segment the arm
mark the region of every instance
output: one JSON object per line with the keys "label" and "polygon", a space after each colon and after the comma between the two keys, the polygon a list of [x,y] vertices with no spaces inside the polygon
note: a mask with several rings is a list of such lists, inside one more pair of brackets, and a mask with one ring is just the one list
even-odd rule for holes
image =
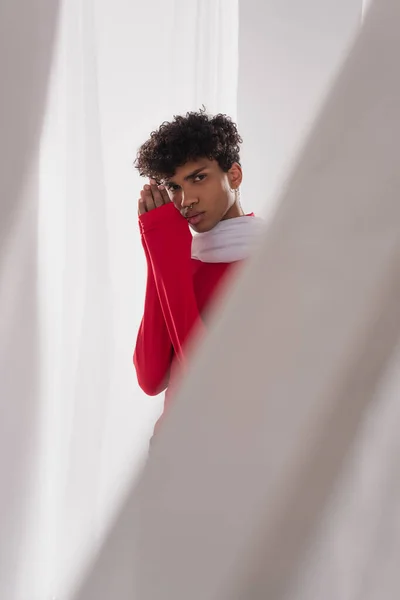
{"label": "arm", "polygon": [[154,396],[165,390],[168,385],[171,364],[173,357],[173,349],[168,331],[165,322],[158,295],[151,262],[145,241],[142,235],[142,240],[147,262],[147,280],[144,312],[139,329],[133,359],[139,385],[147,395]]}
{"label": "arm", "polygon": [[202,332],[202,325],[194,292],[191,261],[191,246],[192,238],[187,221],[181,216],[172,203],[168,203],[140,216],[142,236],[146,245],[153,270],[155,284],[165,323],[176,357],[182,366],[186,365],[185,344],[195,325],[198,332]]}

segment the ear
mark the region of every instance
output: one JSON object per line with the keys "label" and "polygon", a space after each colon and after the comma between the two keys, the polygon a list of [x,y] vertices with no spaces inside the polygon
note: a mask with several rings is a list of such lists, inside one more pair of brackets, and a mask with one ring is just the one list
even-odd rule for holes
{"label": "ear", "polygon": [[232,167],[229,169],[228,173],[228,177],[231,189],[238,189],[242,183],[243,175],[241,166],[237,163],[233,163]]}

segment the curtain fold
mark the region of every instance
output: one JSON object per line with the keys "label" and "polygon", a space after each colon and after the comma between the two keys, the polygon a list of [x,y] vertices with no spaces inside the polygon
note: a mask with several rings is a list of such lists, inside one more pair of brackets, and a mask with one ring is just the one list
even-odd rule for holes
{"label": "curtain fold", "polygon": [[[2,106],[2,154],[9,158],[7,177],[1,181],[2,216],[0,222],[2,233],[0,302],[1,352],[1,468],[7,475],[7,493],[1,495],[1,515],[8,515],[2,531],[0,571],[0,597],[9,600],[69,599],[75,581],[100,543],[123,494],[140,468],[163,398],[149,399],[138,388],[131,358],[143,307],[146,269],[137,226],[137,202],[143,182],[133,168],[136,150],[154,128],[174,114],[197,109],[203,104],[212,112],[236,113],[237,0],[211,3],[151,0],[144,4],[125,0],[70,0],[62,2],[57,24],[57,2],[36,1],[27,6],[22,0],[1,8],[0,68],[10,86]],[[14,81],[10,69],[23,76]],[[5,53],[12,58],[4,63]]]}
{"label": "curtain fold", "polygon": [[113,597],[146,600],[263,599],[391,600],[399,595],[399,441],[398,430],[400,251],[398,190],[400,183],[398,166],[400,82],[398,72],[400,6],[397,0],[375,2],[336,80],[282,194],[280,207],[259,251],[225,301],[209,337],[204,343],[163,427],[139,485],[133,488],[77,600],[107,600]]}
{"label": "curtain fold", "polygon": [[37,506],[38,498],[35,471],[37,465],[39,440],[40,383],[39,379],[40,353],[37,273],[38,269],[37,258],[38,167],[37,148],[44,115],[59,7],[58,0],[16,0],[0,3],[0,242],[0,464],[1,482],[0,505],[0,598],[22,599],[20,581],[23,576],[33,576],[33,561],[28,561],[26,554],[31,516]]}

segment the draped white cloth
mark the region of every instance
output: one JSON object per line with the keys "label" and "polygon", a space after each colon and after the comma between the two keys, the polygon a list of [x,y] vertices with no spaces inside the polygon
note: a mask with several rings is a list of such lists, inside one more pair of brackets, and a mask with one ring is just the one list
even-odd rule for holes
{"label": "draped white cloth", "polygon": [[205,106],[211,112],[236,113],[238,17],[236,0],[150,0],[144,3],[121,0],[64,0],[56,20],[57,2],[42,0],[1,2],[0,22],[2,95],[1,117],[1,254],[0,258],[1,406],[0,430],[2,487],[0,498],[0,597],[9,600],[67,599],[74,581],[103,534],[115,506],[140,465],[161,401],[146,399],[137,386],[131,357],[143,305],[145,266],[136,223],[137,200],[142,182],[131,166],[138,146],[159,123],[175,114]]}
{"label": "draped white cloth", "polygon": [[399,201],[400,79],[398,70],[400,6],[397,0],[376,0],[282,194],[282,202],[257,255],[247,266],[237,287],[226,297],[217,322],[200,350],[157,439],[149,464],[138,487],[131,493],[77,599],[82,600],[106,600],[110,597],[170,600],[243,600],[394,600],[399,596],[400,510],[399,374],[400,346],[400,208]]}
{"label": "draped white cloth", "polygon": [[246,215],[239,218],[225,220],[220,222],[211,230],[207,232],[196,234],[193,237],[191,254],[194,259],[210,263],[228,263],[247,259],[255,250],[262,237],[265,229],[265,221],[259,217]]}
{"label": "draped white cloth", "polygon": [[[394,0],[380,0],[384,9],[369,26],[370,61],[359,47],[350,73],[328,107],[332,112],[289,190],[290,210],[281,212],[263,259],[245,281],[218,327],[212,353],[203,355],[165,429],[165,456],[147,472],[139,493],[118,521],[82,589],[83,600],[115,597],[134,600],[122,590],[142,589],[150,598],[187,597],[204,599],[211,590],[231,599],[252,587],[245,597],[341,600],[397,599],[400,489],[398,484],[399,358],[395,353],[383,377],[375,363],[388,357],[397,338],[398,315],[390,300],[396,299],[398,232],[398,80],[389,73],[397,73],[399,7]],[[0,472],[0,598],[7,600],[67,599],[86,560],[101,541],[115,507],[138,468],[159,406],[139,392],[130,360],[144,293],[144,262],[136,228],[136,200],[141,183],[131,166],[137,146],[162,119],[200,105],[235,116],[237,65],[237,0],[149,1],[145,3],[98,0],[12,0],[0,2],[0,66],[1,84],[0,137]],[[344,93],[357,74],[368,74],[354,87],[354,103]],[[373,25],[381,18],[385,23],[386,47]],[[231,328],[230,317],[245,314],[239,328]],[[204,376],[218,363],[219,380]],[[139,586],[131,575],[139,564],[142,568]],[[273,285],[262,287],[262,272]],[[360,330],[370,342],[365,352]],[[107,597],[107,586],[121,594]],[[296,248],[295,269],[288,266]],[[248,293],[254,301],[249,314]]]}
{"label": "draped white cloth", "polygon": [[40,436],[39,424],[42,410],[39,383],[40,373],[37,270],[37,214],[38,200],[37,147],[45,109],[45,102],[59,3],[54,0],[17,0],[0,3],[0,78],[1,82],[0,105],[0,472],[1,476],[0,493],[0,597],[14,599],[34,597],[29,586],[21,593],[21,580],[32,575],[35,557],[26,555],[29,534],[28,529],[33,522],[38,496],[38,471]]}

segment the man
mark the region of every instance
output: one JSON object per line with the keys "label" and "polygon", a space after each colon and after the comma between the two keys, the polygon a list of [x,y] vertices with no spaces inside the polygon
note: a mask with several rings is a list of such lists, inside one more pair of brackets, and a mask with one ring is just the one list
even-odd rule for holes
{"label": "man", "polygon": [[205,311],[232,267],[247,257],[261,226],[260,220],[252,215],[245,215],[240,204],[239,187],[243,179],[239,151],[242,140],[233,121],[224,115],[209,116],[203,111],[175,117],[172,122],[163,123],[139,149],[135,165],[141,174],[151,180],[142,189],[138,203],[139,223],[148,271],[144,313],[137,338],[134,359],[139,385],[147,395],[156,395],[167,389],[166,403],[171,394],[171,367],[182,373],[187,361],[187,342],[195,329],[200,335],[204,325]]}

